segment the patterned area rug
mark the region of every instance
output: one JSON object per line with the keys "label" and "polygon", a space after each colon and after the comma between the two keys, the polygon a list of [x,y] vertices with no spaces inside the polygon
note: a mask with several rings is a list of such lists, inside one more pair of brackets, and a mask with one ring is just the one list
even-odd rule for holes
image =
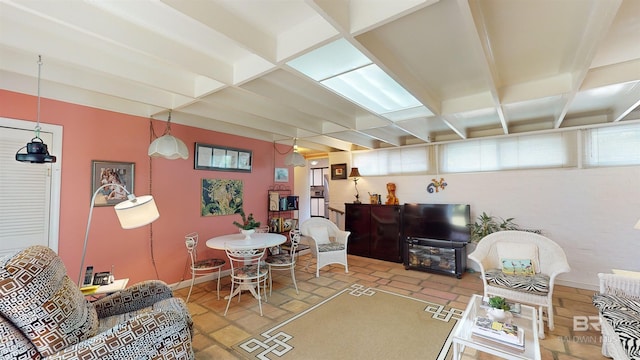
{"label": "patterned area rug", "polygon": [[321,303],[286,321],[246,340],[234,346],[237,351],[248,359],[393,359],[397,358],[410,359],[450,359],[451,332],[462,314],[461,310],[381,290],[354,284]]}

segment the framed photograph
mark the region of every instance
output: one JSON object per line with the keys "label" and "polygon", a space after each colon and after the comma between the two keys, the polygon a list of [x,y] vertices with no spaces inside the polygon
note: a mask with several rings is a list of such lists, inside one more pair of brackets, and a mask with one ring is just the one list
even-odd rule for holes
{"label": "framed photograph", "polygon": [[[123,162],[103,161],[94,160],[92,163],[92,173],[91,196],[103,185],[107,185],[96,195],[95,202],[95,206],[113,206],[127,199],[127,191],[133,194],[134,184],[134,163]],[[119,186],[109,186],[109,184],[117,184],[124,187],[126,191]]]}
{"label": "framed photograph", "polygon": [[275,172],[274,177],[275,182],[289,182],[289,175],[288,168],[275,168]]}
{"label": "framed photograph", "polygon": [[284,219],[282,229],[283,233],[285,231],[290,231],[296,229],[297,229],[298,223],[298,219]]}
{"label": "framed photograph", "polygon": [[281,227],[282,219],[278,217],[274,217],[269,220],[269,227],[270,227],[269,231],[273,233],[277,233],[281,232]]}
{"label": "framed photograph", "polygon": [[237,149],[200,143],[195,143],[194,169],[205,170],[226,171],[251,172],[252,168],[252,152],[248,150]]}
{"label": "framed photograph", "polygon": [[344,164],[332,164],[331,167],[331,180],[347,179],[347,167],[346,163],[342,163]]}

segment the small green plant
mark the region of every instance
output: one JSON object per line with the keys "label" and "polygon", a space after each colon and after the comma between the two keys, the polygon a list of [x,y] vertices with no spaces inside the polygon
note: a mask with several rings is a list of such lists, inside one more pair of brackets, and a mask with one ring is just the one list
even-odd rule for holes
{"label": "small green plant", "polygon": [[474,224],[470,224],[469,226],[471,230],[471,242],[477,242],[489,234],[500,231],[511,230],[519,230],[519,226],[513,222],[514,218],[509,218],[505,219],[494,217],[483,212],[482,214],[478,216],[477,220]]}
{"label": "small green plant", "polygon": [[249,230],[254,229],[260,227],[261,223],[255,220],[252,213],[250,213],[248,217],[245,216],[245,212],[242,210],[238,213],[240,213],[242,220],[242,222],[234,221],[233,224],[239,228],[245,230]]}
{"label": "small green plant", "polygon": [[489,300],[489,305],[491,308],[500,309],[506,311],[510,310],[510,307],[506,301],[503,297],[496,296],[494,297],[490,297]]}

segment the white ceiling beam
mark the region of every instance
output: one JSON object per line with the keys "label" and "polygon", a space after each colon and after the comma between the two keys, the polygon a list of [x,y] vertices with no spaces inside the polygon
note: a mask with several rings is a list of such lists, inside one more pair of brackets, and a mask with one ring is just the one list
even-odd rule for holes
{"label": "white ceiling beam", "polygon": [[640,80],[633,85],[631,90],[627,92],[617,99],[616,103],[612,110],[612,116],[614,123],[621,120],[639,106],[640,106]]}
{"label": "white ceiling beam", "polygon": [[378,143],[379,142],[366,135],[356,131],[344,131],[342,132],[324,134],[333,137],[343,141],[351,143],[365,148],[372,149],[377,148]]}
{"label": "white ceiling beam", "polygon": [[225,107],[219,104],[214,104],[203,102],[198,102],[178,110],[181,112],[211,118],[211,119],[249,128],[254,128],[258,130],[280,134],[285,136],[296,137],[296,130],[295,126],[285,124],[261,117],[238,111],[236,109]]}
{"label": "white ceiling beam", "polygon": [[212,1],[193,1],[171,0],[160,0],[164,3],[170,6],[180,12],[204,24],[234,41],[239,45],[275,64],[277,61],[277,44],[276,39],[251,24],[236,16],[217,3]]}
{"label": "white ceiling beam", "polygon": [[395,146],[400,146],[404,145],[403,139],[399,136],[390,132],[387,128],[383,127],[379,127],[366,130],[362,130],[361,132],[373,138],[385,143]]}
{"label": "white ceiling beam", "polygon": [[572,69],[574,69],[572,76],[573,80],[572,85],[572,91],[567,94],[563,97],[566,101],[561,111],[558,113],[554,122],[554,128],[560,128],[562,123],[570,108],[571,103],[577,94],[588,73],[589,67],[597,53],[598,47],[607,34],[608,29],[610,29],[622,0],[612,0],[608,1],[594,1],[592,10],[589,17],[587,26],[583,29],[582,40],[578,45],[577,50],[574,54],[568,54],[568,56],[573,55],[572,60]]}

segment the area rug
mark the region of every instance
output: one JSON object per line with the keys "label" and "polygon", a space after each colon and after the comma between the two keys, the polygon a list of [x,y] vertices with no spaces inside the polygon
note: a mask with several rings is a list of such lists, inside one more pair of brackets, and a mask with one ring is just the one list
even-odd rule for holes
{"label": "area rug", "polygon": [[463,311],[453,308],[374,288],[368,288],[358,284],[354,284],[315,306],[277,325],[234,346],[237,351],[248,359],[437,359],[450,359],[451,333],[457,321],[461,318]]}

